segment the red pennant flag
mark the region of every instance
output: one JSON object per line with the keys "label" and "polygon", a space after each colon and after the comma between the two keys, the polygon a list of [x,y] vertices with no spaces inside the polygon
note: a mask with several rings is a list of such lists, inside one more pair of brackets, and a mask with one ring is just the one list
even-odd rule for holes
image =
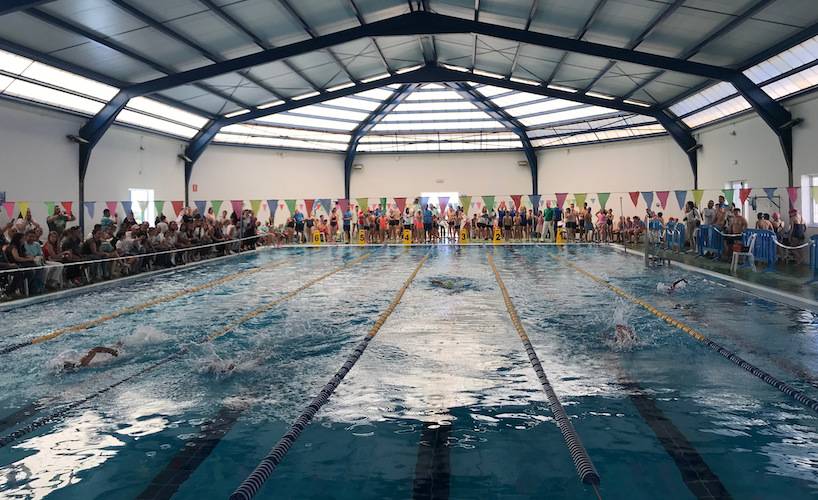
{"label": "red pennant flag", "polygon": [[349,205],[349,201],[346,199],[339,199],[338,201],[337,199],[337,204],[343,214],[344,213],[348,210]]}
{"label": "red pennant flag", "polygon": [[520,210],[521,206],[521,201],[522,195],[511,195],[511,197],[514,203],[515,207],[516,210]]}
{"label": "red pennant flag", "polygon": [[394,199],[398,208],[398,210],[402,213],[404,212],[406,204],[406,197],[396,197]]}
{"label": "red pennant flag", "polygon": [[66,212],[70,214],[72,213],[72,208],[73,202],[71,201],[62,201],[61,203],[63,206]]}
{"label": "red pennant flag", "polygon": [[106,207],[110,212],[112,215],[116,213],[117,209],[118,203],[117,201],[106,201]]}
{"label": "red pennant flag", "polygon": [[669,195],[669,191],[656,191],[656,194],[660,202],[661,207],[664,211],[666,209],[668,197]]}
{"label": "red pennant flag", "polygon": [[798,187],[787,187],[788,196],[789,196],[790,205],[793,206],[796,204],[798,197]]}
{"label": "red pennant flag", "polygon": [[751,193],[752,189],[753,188],[742,188],[740,189],[739,190],[739,195],[741,203],[744,204],[748,198]]}
{"label": "red pennant flag", "polygon": [[567,193],[555,193],[556,197],[556,205],[561,209],[567,197]]}
{"label": "red pennant flag", "polygon": [[176,201],[171,201],[171,204],[175,214],[177,216],[180,214],[184,207],[184,202],[180,200]]}
{"label": "red pennant flag", "polygon": [[306,213],[307,217],[311,217],[312,211],[314,205],[315,199],[305,199],[306,209]]}
{"label": "red pennant flag", "polygon": [[629,192],[630,197],[634,206],[637,206],[638,204],[640,194],[639,190],[634,192]]}

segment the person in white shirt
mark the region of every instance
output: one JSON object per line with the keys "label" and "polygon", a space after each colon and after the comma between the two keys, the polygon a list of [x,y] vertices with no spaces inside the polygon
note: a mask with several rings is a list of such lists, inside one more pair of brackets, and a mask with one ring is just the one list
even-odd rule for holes
{"label": "person in white shirt", "polygon": [[703,221],[705,225],[711,225],[714,223],[716,215],[716,211],[714,208],[714,201],[709,199],[707,207],[702,210]]}

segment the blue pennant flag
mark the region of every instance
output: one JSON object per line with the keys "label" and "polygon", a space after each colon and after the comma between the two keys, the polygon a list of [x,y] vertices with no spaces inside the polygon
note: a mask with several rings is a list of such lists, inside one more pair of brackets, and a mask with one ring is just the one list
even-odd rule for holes
{"label": "blue pennant flag", "polygon": [[654,194],[651,190],[647,192],[643,192],[641,193],[646,203],[647,208],[651,209],[654,196]]}
{"label": "blue pennant flag", "polygon": [[676,190],[675,192],[674,190],[676,196],[679,208],[683,210],[684,208],[686,198],[687,194],[687,190]]}

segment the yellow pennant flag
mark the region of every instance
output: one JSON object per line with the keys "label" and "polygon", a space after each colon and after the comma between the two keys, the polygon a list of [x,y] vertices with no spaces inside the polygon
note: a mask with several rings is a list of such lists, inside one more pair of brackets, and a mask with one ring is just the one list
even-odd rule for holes
{"label": "yellow pennant flag", "polygon": [[30,205],[28,201],[20,201],[16,203],[20,214],[24,217],[25,217]]}

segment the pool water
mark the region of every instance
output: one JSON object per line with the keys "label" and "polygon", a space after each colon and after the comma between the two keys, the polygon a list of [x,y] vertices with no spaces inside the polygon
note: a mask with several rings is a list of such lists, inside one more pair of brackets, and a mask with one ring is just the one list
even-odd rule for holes
{"label": "pool water", "polygon": [[[722,498],[762,499],[818,497],[818,415],[645,310],[630,303],[565,264],[565,259],[646,301],[814,398],[818,397],[818,318],[813,313],[774,303],[677,268],[645,269],[642,260],[607,247],[334,247],[265,251],[2,313],[1,347],[263,265],[263,270],[0,356],[0,438],[182,350],[179,357],[132,379],[53,419],[0,449],[0,498],[227,498],[340,367],[424,256],[430,256],[377,336],[262,489],[259,498],[382,499],[465,499],[596,498],[593,488],[581,483],[509,314],[487,258],[490,252],[542,364],[598,471],[601,498],[657,499]],[[346,264],[341,270],[256,315],[210,343],[201,339],[306,283]],[[111,346],[120,343],[118,358],[101,355],[87,370],[64,371],[65,360],[76,360],[94,346]],[[628,324],[637,335],[635,342],[616,343],[615,325]],[[689,284],[674,294],[657,291],[657,285],[685,277]]]}

